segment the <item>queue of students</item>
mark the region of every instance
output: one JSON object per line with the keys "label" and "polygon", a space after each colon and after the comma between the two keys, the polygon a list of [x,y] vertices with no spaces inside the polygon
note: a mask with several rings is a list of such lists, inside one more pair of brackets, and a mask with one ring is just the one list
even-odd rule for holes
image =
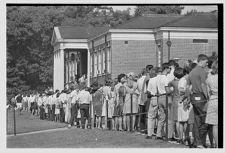
{"label": "queue of students", "polygon": [[[40,119],[58,122],[63,122],[67,123],[69,128],[73,126],[86,129],[90,126],[89,118],[93,119],[95,128],[116,130],[121,131],[135,131],[141,134],[147,134],[146,139],[165,140],[166,132],[166,123],[168,123],[168,140],[193,147],[206,148],[206,136],[209,136],[211,147],[217,147],[218,143],[218,60],[213,61],[209,61],[206,55],[200,54],[197,59],[197,63],[190,63],[182,68],[178,65],[175,61],[171,60],[167,63],[163,63],[161,67],[154,67],[148,64],[138,76],[132,73],[118,75],[118,78],[114,80],[106,80],[104,85],[93,84],[89,89],[84,82],[61,91],[56,90],[55,92],[51,91],[41,94],[37,93],[28,95],[19,95],[10,101],[15,101],[22,103],[21,108],[26,111],[30,111],[34,115],[38,115]],[[166,103],[168,97],[168,108]]]}

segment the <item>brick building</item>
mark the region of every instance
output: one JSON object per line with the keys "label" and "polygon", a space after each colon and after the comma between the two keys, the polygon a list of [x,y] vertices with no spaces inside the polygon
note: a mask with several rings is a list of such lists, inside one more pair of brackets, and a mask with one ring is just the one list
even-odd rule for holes
{"label": "brick building", "polygon": [[218,53],[218,42],[217,19],[217,15],[210,13],[202,13],[190,16],[182,16],[178,15],[174,16],[168,15],[159,15],[143,16],[132,19],[126,23],[113,28],[105,27],[77,26],[73,26],[55,27],[52,38],[52,44],[54,47],[54,89],[63,89],[64,85],[76,76],[80,76],[83,74],[87,74],[88,80],[88,85],[94,81],[103,82],[106,77],[116,78],[118,74],[131,72],[138,73],[148,64],[159,66],[170,59],[177,58],[181,59],[178,63],[182,65],[183,60],[196,58],[198,54],[202,53],[210,55],[214,52]]}

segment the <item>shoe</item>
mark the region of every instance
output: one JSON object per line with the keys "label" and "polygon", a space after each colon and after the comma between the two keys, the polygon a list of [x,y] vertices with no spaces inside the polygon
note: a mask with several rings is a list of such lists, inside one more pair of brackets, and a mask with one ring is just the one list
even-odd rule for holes
{"label": "shoe", "polygon": [[163,140],[163,138],[161,137],[156,137],[155,140]]}
{"label": "shoe", "polygon": [[176,141],[178,141],[174,138],[168,138],[168,141],[173,141],[171,142]]}
{"label": "shoe", "polygon": [[146,136],[145,139],[153,139],[153,136]]}
{"label": "shoe", "polygon": [[68,128],[71,128],[71,125],[69,123]]}
{"label": "shoe", "polygon": [[206,148],[202,145],[198,145],[198,146],[195,147],[197,148]]}

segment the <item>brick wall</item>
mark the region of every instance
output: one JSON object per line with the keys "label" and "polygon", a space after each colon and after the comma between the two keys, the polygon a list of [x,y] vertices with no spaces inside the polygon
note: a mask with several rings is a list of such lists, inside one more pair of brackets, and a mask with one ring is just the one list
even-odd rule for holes
{"label": "brick wall", "polygon": [[[193,39],[171,39],[172,45],[170,49],[170,58],[178,58],[183,59],[178,63],[182,66],[183,65],[183,61],[186,59],[196,59],[197,56],[202,53],[208,55],[208,56],[212,55],[212,52],[214,52],[218,53],[218,41],[214,39],[210,40],[209,38],[208,43],[193,43]],[[163,62],[167,62],[168,60],[168,48],[166,44],[167,39],[164,39],[163,42]]]}
{"label": "brick wall", "polygon": [[123,73],[128,74],[126,73],[133,72],[136,74],[140,73],[142,69],[143,68],[148,64],[156,65],[156,48],[155,41],[145,40],[128,40],[128,45],[127,43],[126,45],[124,40],[113,40],[112,43],[112,78],[114,78],[118,76],[118,74]]}

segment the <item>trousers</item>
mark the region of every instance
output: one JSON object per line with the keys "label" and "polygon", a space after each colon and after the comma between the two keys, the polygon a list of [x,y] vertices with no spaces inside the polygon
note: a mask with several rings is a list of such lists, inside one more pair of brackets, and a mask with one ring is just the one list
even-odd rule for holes
{"label": "trousers", "polygon": [[152,97],[150,101],[148,112],[148,119],[147,130],[148,128],[147,132],[148,136],[150,136],[155,135],[154,131],[156,124],[156,122],[158,111],[157,97]]}

